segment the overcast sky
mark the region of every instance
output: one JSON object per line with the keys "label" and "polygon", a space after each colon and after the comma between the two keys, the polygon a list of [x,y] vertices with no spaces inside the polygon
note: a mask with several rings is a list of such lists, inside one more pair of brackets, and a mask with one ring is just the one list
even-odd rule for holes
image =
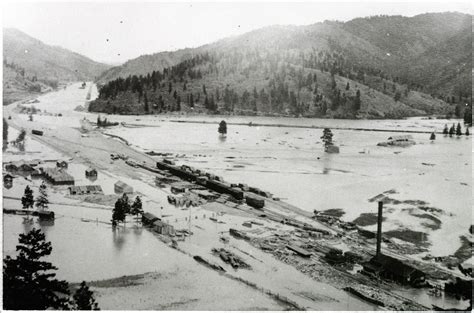
{"label": "overcast sky", "polygon": [[3,5],[3,26],[17,28],[48,44],[58,45],[87,56],[95,60],[110,63],[120,63],[143,54],[149,54],[157,52],[199,46],[228,36],[241,34],[265,26],[279,24],[305,25],[327,20],[336,20],[345,21],[353,18],[380,14],[413,16],[421,13],[430,12],[457,11],[471,14],[470,1],[460,2],[444,1],[435,3],[426,1],[412,2],[390,2],[386,1],[370,2],[340,2],[270,3],[229,2],[221,3],[189,2],[170,3],[142,2],[115,3],[109,2],[85,2],[67,3],[63,1],[54,3],[8,3]]}

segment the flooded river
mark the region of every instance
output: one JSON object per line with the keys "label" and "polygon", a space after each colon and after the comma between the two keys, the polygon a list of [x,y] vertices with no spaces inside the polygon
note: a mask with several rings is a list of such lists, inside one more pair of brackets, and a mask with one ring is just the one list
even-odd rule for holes
{"label": "flooded river", "polygon": [[[125,122],[127,124],[108,129],[107,133],[122,137],[139,150],[171,153],[179,164],[188,164],[220,175],[230,182],[242,182],[271,192],[277,197],[310,212],[338,208],[344,211],[343,220],[352,221],[363,213],[376,213],[376,203],[368,200],[384,192],[393,200],[386,206],[384,231],[409,229],[424,233],[432,255],[446,255],[454,253],[461,245],[460,236],[466,235],[471,222],[472,181],[471,138],[451,138],[438,135],[435,141],[429,141],[429,134],[412,133],[416,145],[404,148],[376,146],[381,142],[403,130],[428,131],[441,131],[445,124],[457,123],[457,120],[428,120],[417,118],[402,120],[364,121],[254,117],[156,116],[107,116],[109,121]],[[54,225],[24,224],[22,217],[4,215],[4,254],[13,254],[19,233],[26,232],[32,227],[40,227],[54,246],[52,259],[59,268],[58,277],[72,281],[103,279],[152,271],[170,271],[190,264],[178,264],[176,251],[169,249],[150,233],[134,226],[131,220],[124,231],[112,232],[109,225],[110,211],[83,207],[78,211],[76,207],[52,204],[52,208],[59,217]],[[54,114],[61,113],[61,117],[50,115],[34,115],[35,122],[47,129],[63,127],[80,127],[79,119],[86,118],[94,122],[98,115],[73,110],[84,105],[87,91],[73,84],[64,90],[39,97],[40,102],[34,104],[37,108]],[[340,154],[324,154],[321,141],[322,129],[291,127],[296,126],[333,127],[335,145],[340,146]],[[61,155],[28,138],[29,159],[59,158]],[[218,137],[217,123],[223,118],[229,123],[227,138]],[[25,157],[9,146],[3,161],[18,160]],[[118,177],[102,177],[97,183],[108,186],[103,188],[106,194],[113,193],[111,182]],[[85,166],[72,163],[72,174],[84,172]],[[394,132],[363,131],[336,128],[357,128],[390,130]],[[236,125],[230,123],[256,124],[286,125],[285,127]],[[4,199],[4,206],[18,206],[19,200]],[[197,271],[194,276],[206,281],[206,271]],[[19,133],[10,130],[10,141]],[[177,119],[187,121],[206,123],[177,123]],[[426,208],[435,208],[428,212],[432,218],[426,219]],[[96,87],[92,86],[92,98],[97,95]],[[23,188],[29,182],[22,182],[18,188]],[[375,225],[368,225],[367,229],[374,229]],[[78,183],[86,184],[83,177]],[[164,194],[156,198],[163,201]],[[27,120],[26,114],[18,117]],[[433,218],[440,221],[434,225]]]}

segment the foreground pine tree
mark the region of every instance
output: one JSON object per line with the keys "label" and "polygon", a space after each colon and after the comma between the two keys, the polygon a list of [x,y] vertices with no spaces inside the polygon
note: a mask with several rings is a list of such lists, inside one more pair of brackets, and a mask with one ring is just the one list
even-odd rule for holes
{"label": "foreground pine tree", "polygon": [[68,309],[69,291],[67,282],[55,279],[56,274],[53,272],[58,269],[49,262],[43,261],[40,259],[51,254],[52,247],[50,242],[45,241],[45,235],[39,230],[33,229],[27,234],[20,234],[19,239],[19,243],[16,247],[18,254],[17,258],[6,257],[3,261],[3,308],[9,310],[25,310]]}

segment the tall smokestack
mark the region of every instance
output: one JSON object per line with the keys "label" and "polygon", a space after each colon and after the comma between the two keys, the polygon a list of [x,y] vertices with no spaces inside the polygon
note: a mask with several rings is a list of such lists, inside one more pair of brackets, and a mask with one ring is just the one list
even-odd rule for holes
{"label": "tall smokestack", "polygon": [[381,254],[381,250],[382,232],[382,223],[383,215],[382,217],[383,206],[383,202],[381,201],[379,202],[378,203],[378,214],[377,233],[377,241],[376,252],[376,256],[378,256]]}

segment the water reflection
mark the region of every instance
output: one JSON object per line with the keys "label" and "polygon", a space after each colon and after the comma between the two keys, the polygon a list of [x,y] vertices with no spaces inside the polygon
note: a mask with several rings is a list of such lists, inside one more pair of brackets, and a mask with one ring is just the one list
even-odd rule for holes
{"label": "water reflection", "polygon": [[329,154],[325,153],[322,158],[323,164],[323,169],[322,173],[325,175],[330,173],[331,165],[332,165],[331,154]]}

